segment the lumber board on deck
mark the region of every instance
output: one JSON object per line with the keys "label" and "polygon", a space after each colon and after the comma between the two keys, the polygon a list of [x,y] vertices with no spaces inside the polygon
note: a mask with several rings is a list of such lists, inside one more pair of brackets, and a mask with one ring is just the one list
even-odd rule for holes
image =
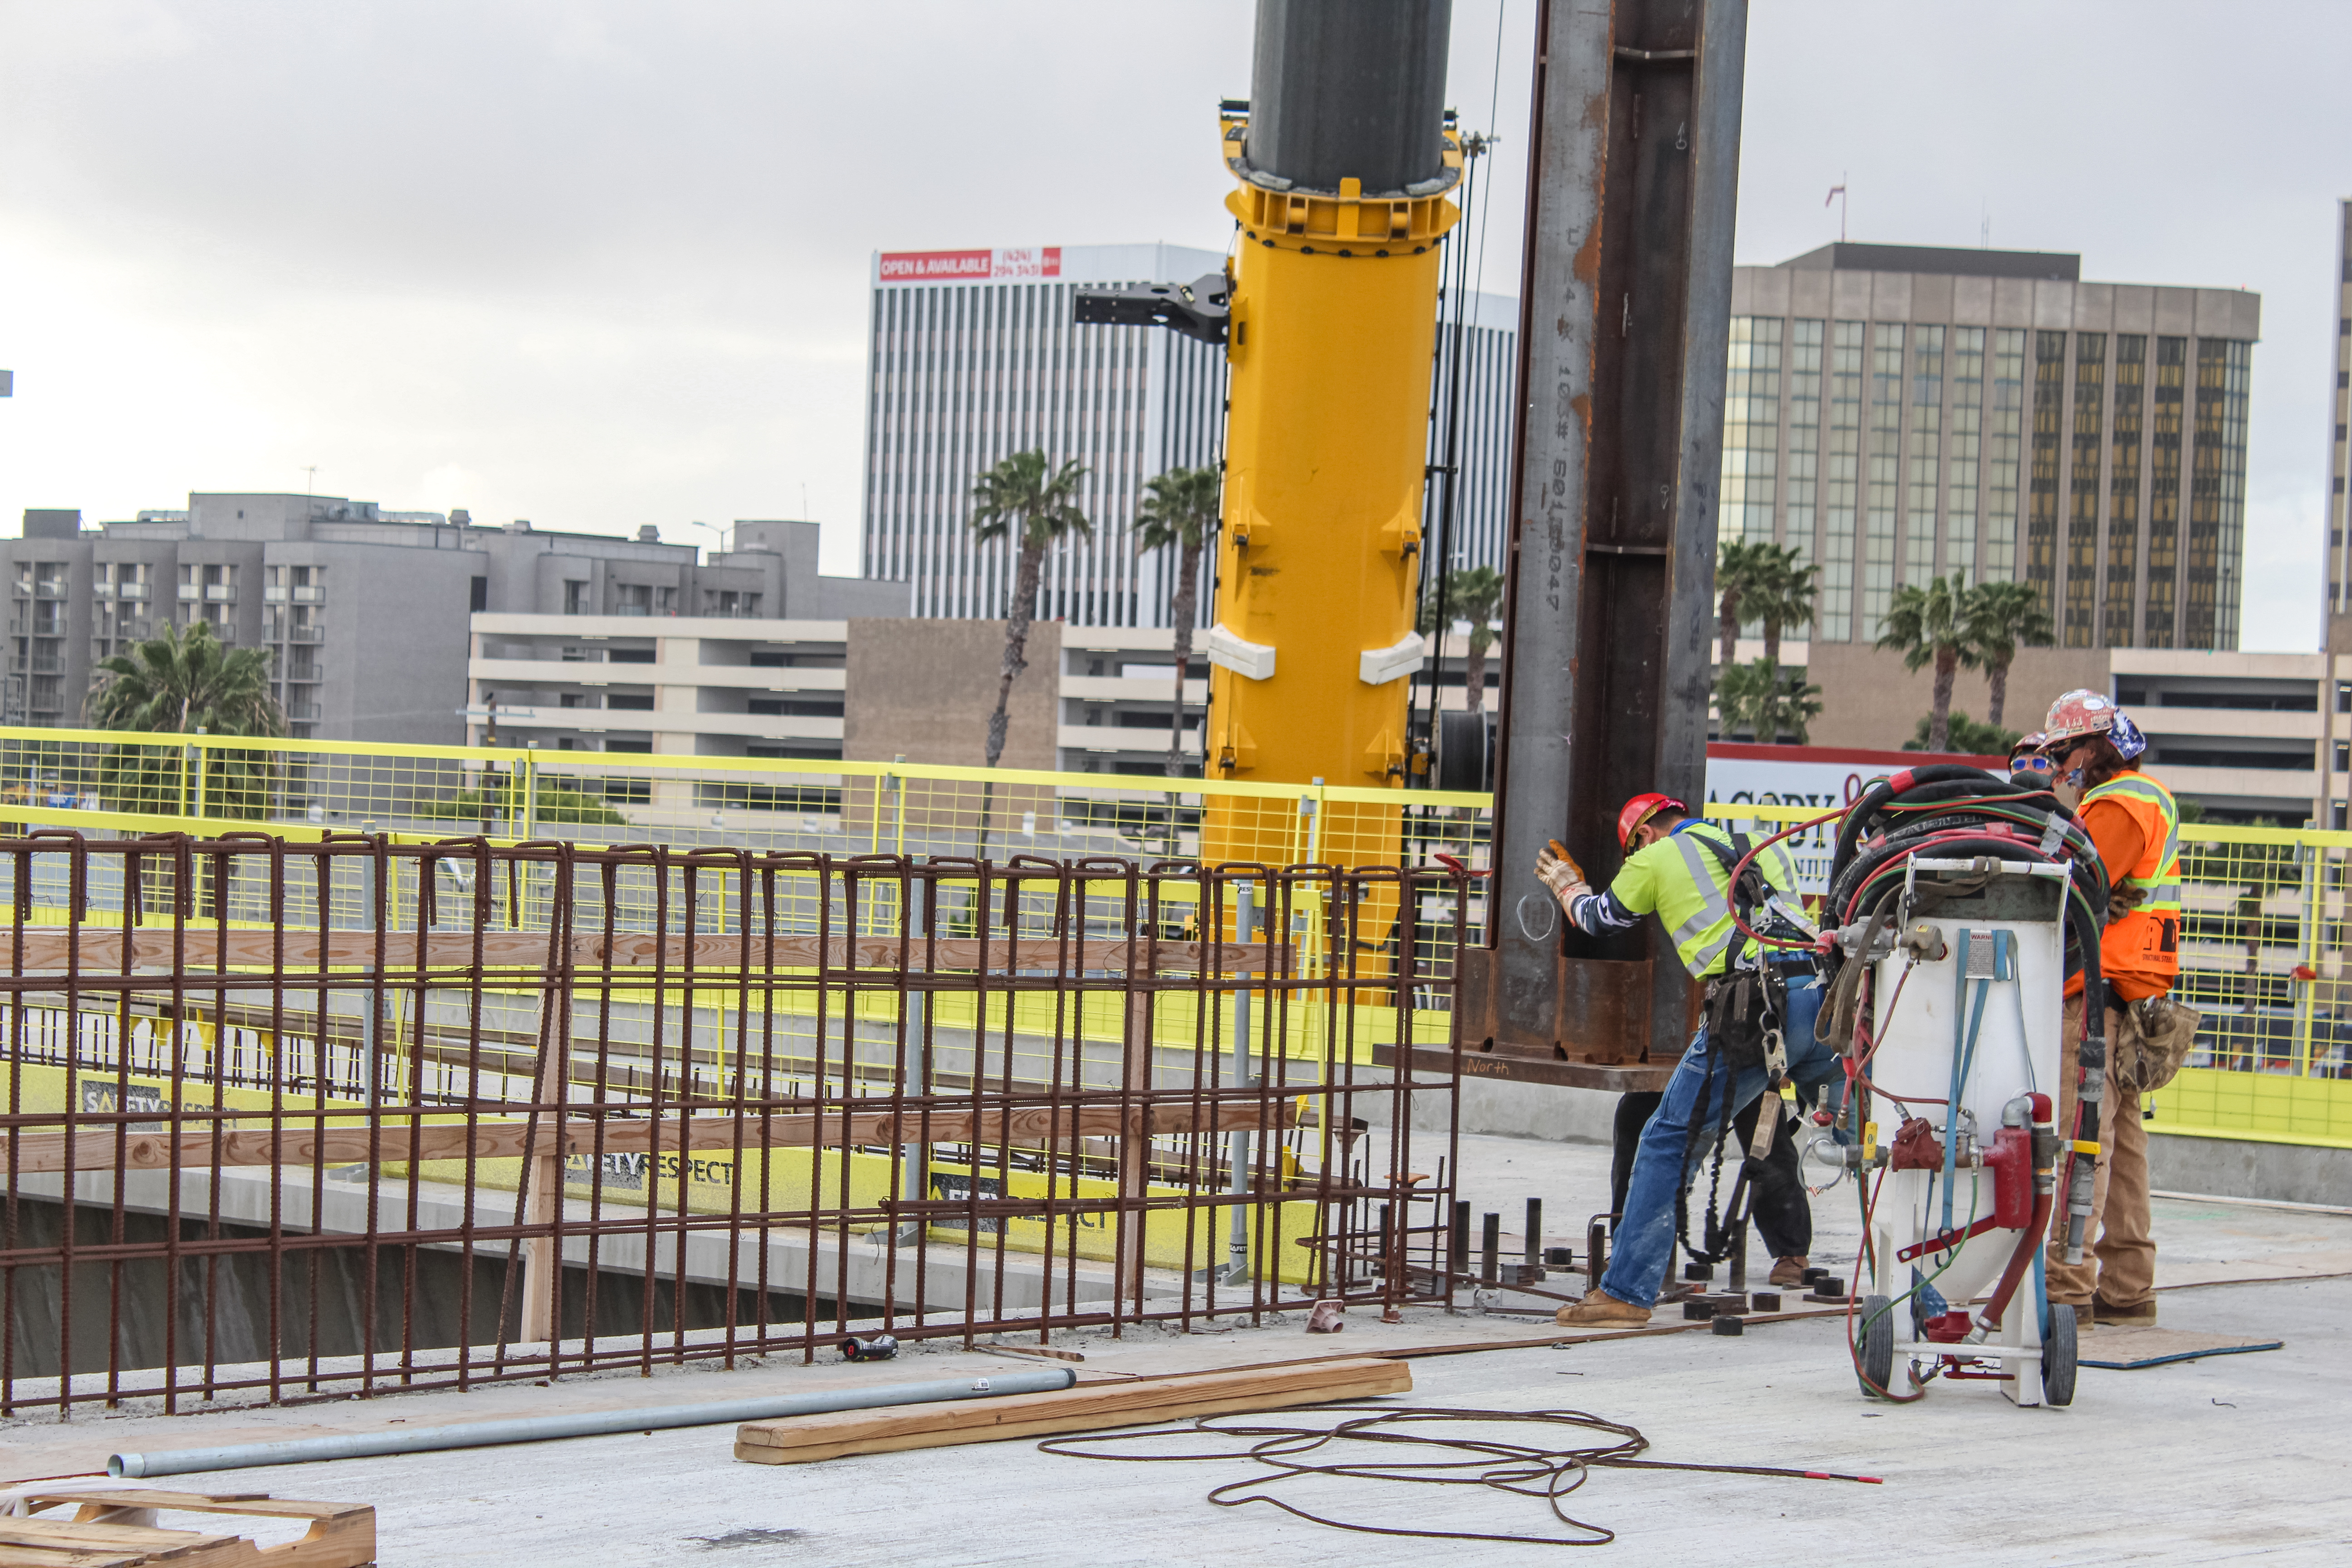
{"label": "lumber board on deck", "polygon": [[738,1428],[735,1458],[753,1463],[789,1465],[856,1454],[988,1442],[1158,1423],[1209,1415],[1267,1410],[1411,1392],[1411,1369],[1401,1362],[1369,1357],[1257,1371],[1195,1373],[1080,1386],[1059,1392],[855,1411],[746,1423]]}
{"label": "lumber board on deck", "polygon": [[[79,1504],[75,1519],[39,1517],[0,1519],[0,1568],[49,1568],[50,1564],[93,1568],[100,1564],[169,1564],[171,1568],[361,1568],[376,1561],[376,1513],[372,1505],[273,1499],[262,1493],[203,1493],[134,1487],[118,1490],[26,1491],[26,1502],[36,1510]],[[246,1537],[107,1522],[107,1514],[123,1509],[310,1521],[307,1533],[294,1541],[265,1547]]]}

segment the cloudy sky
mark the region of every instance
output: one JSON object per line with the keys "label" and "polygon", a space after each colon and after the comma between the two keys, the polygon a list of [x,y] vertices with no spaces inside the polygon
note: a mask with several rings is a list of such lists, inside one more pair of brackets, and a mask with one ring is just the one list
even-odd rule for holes
{"label": "cloudy sky", "polygon": [[[113,519],[217,489],[317,490],[495,521],[706,540],[688,523],[805,514],[824,521],[829,569],[855,570],[866,276],[873,249],[1156,240],[1223,247],[1214,100],[1248,91],[1250,3],[822,5],[715,0],[0,0],[0,363],[16,371],[17,396],[0,405],[0,520],[44,505]],[[2337,83],[2352,9],[2323,4],[1863,4],[1756,0],[1748,68],[1738,259],[1769,264],[1837,237],[1823,193],[1844,179],[1855,239],[1998,247],[2080,250],[2091,279],[2254,289],[2265,298],[2252,383],[2246,645],[2312,646],[2332,364],[2336,197],[2351,193],[2352,103]],[[1487,174],[1486,286],[1515,290],[1533,0],[1456,0],[1452,96],[1467,121],[1505,138]]]}

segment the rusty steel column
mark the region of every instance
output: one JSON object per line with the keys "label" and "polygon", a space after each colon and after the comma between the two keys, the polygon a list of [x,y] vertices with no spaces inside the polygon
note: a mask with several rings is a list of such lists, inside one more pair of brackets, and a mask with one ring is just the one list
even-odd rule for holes
{"label": "rusty steel column", "polygon": [[1515,483],[1489,948],[1465,965],[1465,1047],[1491,1051],[1496,1075],[1632,1088],[1676,1058],[1690,1028],[1694,993],[1670,946],[1654,929],[1597,940],[1571,931],[1531,869],[1547,838],[1559,837],[1601,886],[1619,867],[1615,813],[1628,795],[1656,788],[1695,802],[1703,796],[1716,539],[1746,18],[1745,0],[1618,0],[1612,12],[1547,1],[1540,12],[1520,341],[1519,468]]}

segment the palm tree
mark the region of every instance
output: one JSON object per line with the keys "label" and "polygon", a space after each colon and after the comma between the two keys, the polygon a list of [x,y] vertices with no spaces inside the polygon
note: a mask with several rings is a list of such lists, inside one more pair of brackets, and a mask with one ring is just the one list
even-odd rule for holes
{"label": "palm tree", "polygon": [[1818,685],[1805,683],[1802,671],[1780,669],[1765,658],[1727,668],[1718,679],[1717,692],[1720,732],[1726,740],[1743,731],[1763,744],[1778,743],[1782,734],[1792,735],[1797,744],[1808,743],[1810,721],[1823,710]]}
{"label": "palm tree", "polygon": [[1137,513],[1136,550],[1171,549],[1177,556],[1171,615],[1174,634],[1174,696],[1166,773],[1171,778],[1182,773],[1181,744],[1185,684],[1192,648],[1201,554],[1220,517],[1221,474],[1213,468],[1173,468],[1150,479]]}
{"label": "palm tree", "polygon": [[1738,606],[1742,619],[1761,622],[1764,660],[1776,668],[1780,662],[1780,646],[1783,631],[1807,629],[1814,617],[1820,567],[1801,564],[1803,551],[1796,546],[1774,546],[1767,543],[1758,546],[1761,553]]}
{"label": "palm tree", "polygon": [[1907,584],[1895,591],[1876,647],[1904,653],[1906,669],[1916,671],[1932,664],[1934,672],[1927,751],[1947,751],[1954,679],[1960,666],[1977,667],[1980,660],[1968,615],[1969,594],[1963,575],[1955,573],[1950,578],[1935,577],[1926,588]]}
{"label": "palm tree", "polygon": [[1017,539],[1017,569],[1006,616],[1006,634],[998,695],[987,731],[986,765],[994,769],[1002,754],[1007,732],[1009,696],[1014,682],[1025,668],[1025,643],[1034,617],[1043,560],[1047,548],[1074,533],[1090,537],[1091,524],[1071,500],[1087,471],[1073,460],[1053,468],[1042,449],[1013,454],[980,475],[974,484],[970,526],[980,542]]}
{"label": "palm tree", "polygon": [[[285,734],[284,714],[269,691],[269,655],[261,648],[229,648],[219,641],[210,624],[198,621],[184,632],[168,624],[161,635],[100,663],[94,673],[102,678],[86,700],[85,715],[92,728],[115,731],[264,738]],[[182,748],[144,744],[118,747],[102,764],[102,782],[126,798],[126,806],[192,814],[198,804],[184,786]],[[207,760],[203,793],[205,815],[254,816],[267,810],[274,773],[268,751],[214,752]]]}
{"label": "palm tree", "polygon": [[1497,638],[1493,624],[1499,612],[1506,586],[1502,574],[1491,566],[1478,565],[1460,569],[1447,574],[1442,611],[1434,603],[1424,604],[1418,628],[1424,636],[1435,634],[1441,639],[1439,658],[1443,657],[1442,637],[1454,621],[1469,622],[1465,677],[1465,704],[1472,712],[1484,710],[1486,654]]}
{"label": "palm tree", "polygon": [[1996,728],[2002,726],[2009,669],[2019,645],[2047,646],[2054,640],[2054,626],[2036,588],[2022,582],[1986,582],[1969,591],[1964,612],[1969,638],[1988,676],[1990,689],[1988,721]]}
{"label": "palm tree", "polygon": [[1744,622],[1756,617],[1745,603],[1756,590],[1765,585],[1766,575],[1778,552],[1769,542],[1727,541],[1720,545],[1714,583],[1719,606],[1719,665],[1727,668],[1733,664],[1739,628]]}

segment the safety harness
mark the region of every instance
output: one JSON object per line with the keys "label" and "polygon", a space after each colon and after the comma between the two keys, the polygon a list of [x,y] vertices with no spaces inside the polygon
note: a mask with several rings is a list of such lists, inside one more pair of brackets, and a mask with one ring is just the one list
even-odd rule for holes
{"label": "safety harness", "polygon": [[[1744,1154],[1727,1205],[1717,1206],[1726,1137],[1734,1118],[1733,1097],[1740,1069],[1760,1064],[1767,1073],[1767,1097],[1776,1101],[1789,1066],[1785,1036],[1786,981],[1758,955],[1751,960],[1740,915],[1763,911],[1772,890],[1750,855],[1753,840],[1748,834],[1730,834],[1728,845],[1707,834],[1691,834],[1723,867],[1728,880],[1724,894],[1736,917],[1723,972],[1706,984],[1706,1051],[1717,1051],[1727,1068],[1711,1127],[1703,1114],[1692,1117],[1676,1186],[1676,1235],[1691,1259],[1711,1266],[1729,1256],[1732,1238],[1744,1232],[1752,1198],[1752,1175],[1769,1152],[1779,1130],[1777,1103],[1759,1111],[1756,1139]],[[1704,1142],[1715,1142],[1702,1247],[1690,1240],[1688,1193],[1692,1165]]]}

